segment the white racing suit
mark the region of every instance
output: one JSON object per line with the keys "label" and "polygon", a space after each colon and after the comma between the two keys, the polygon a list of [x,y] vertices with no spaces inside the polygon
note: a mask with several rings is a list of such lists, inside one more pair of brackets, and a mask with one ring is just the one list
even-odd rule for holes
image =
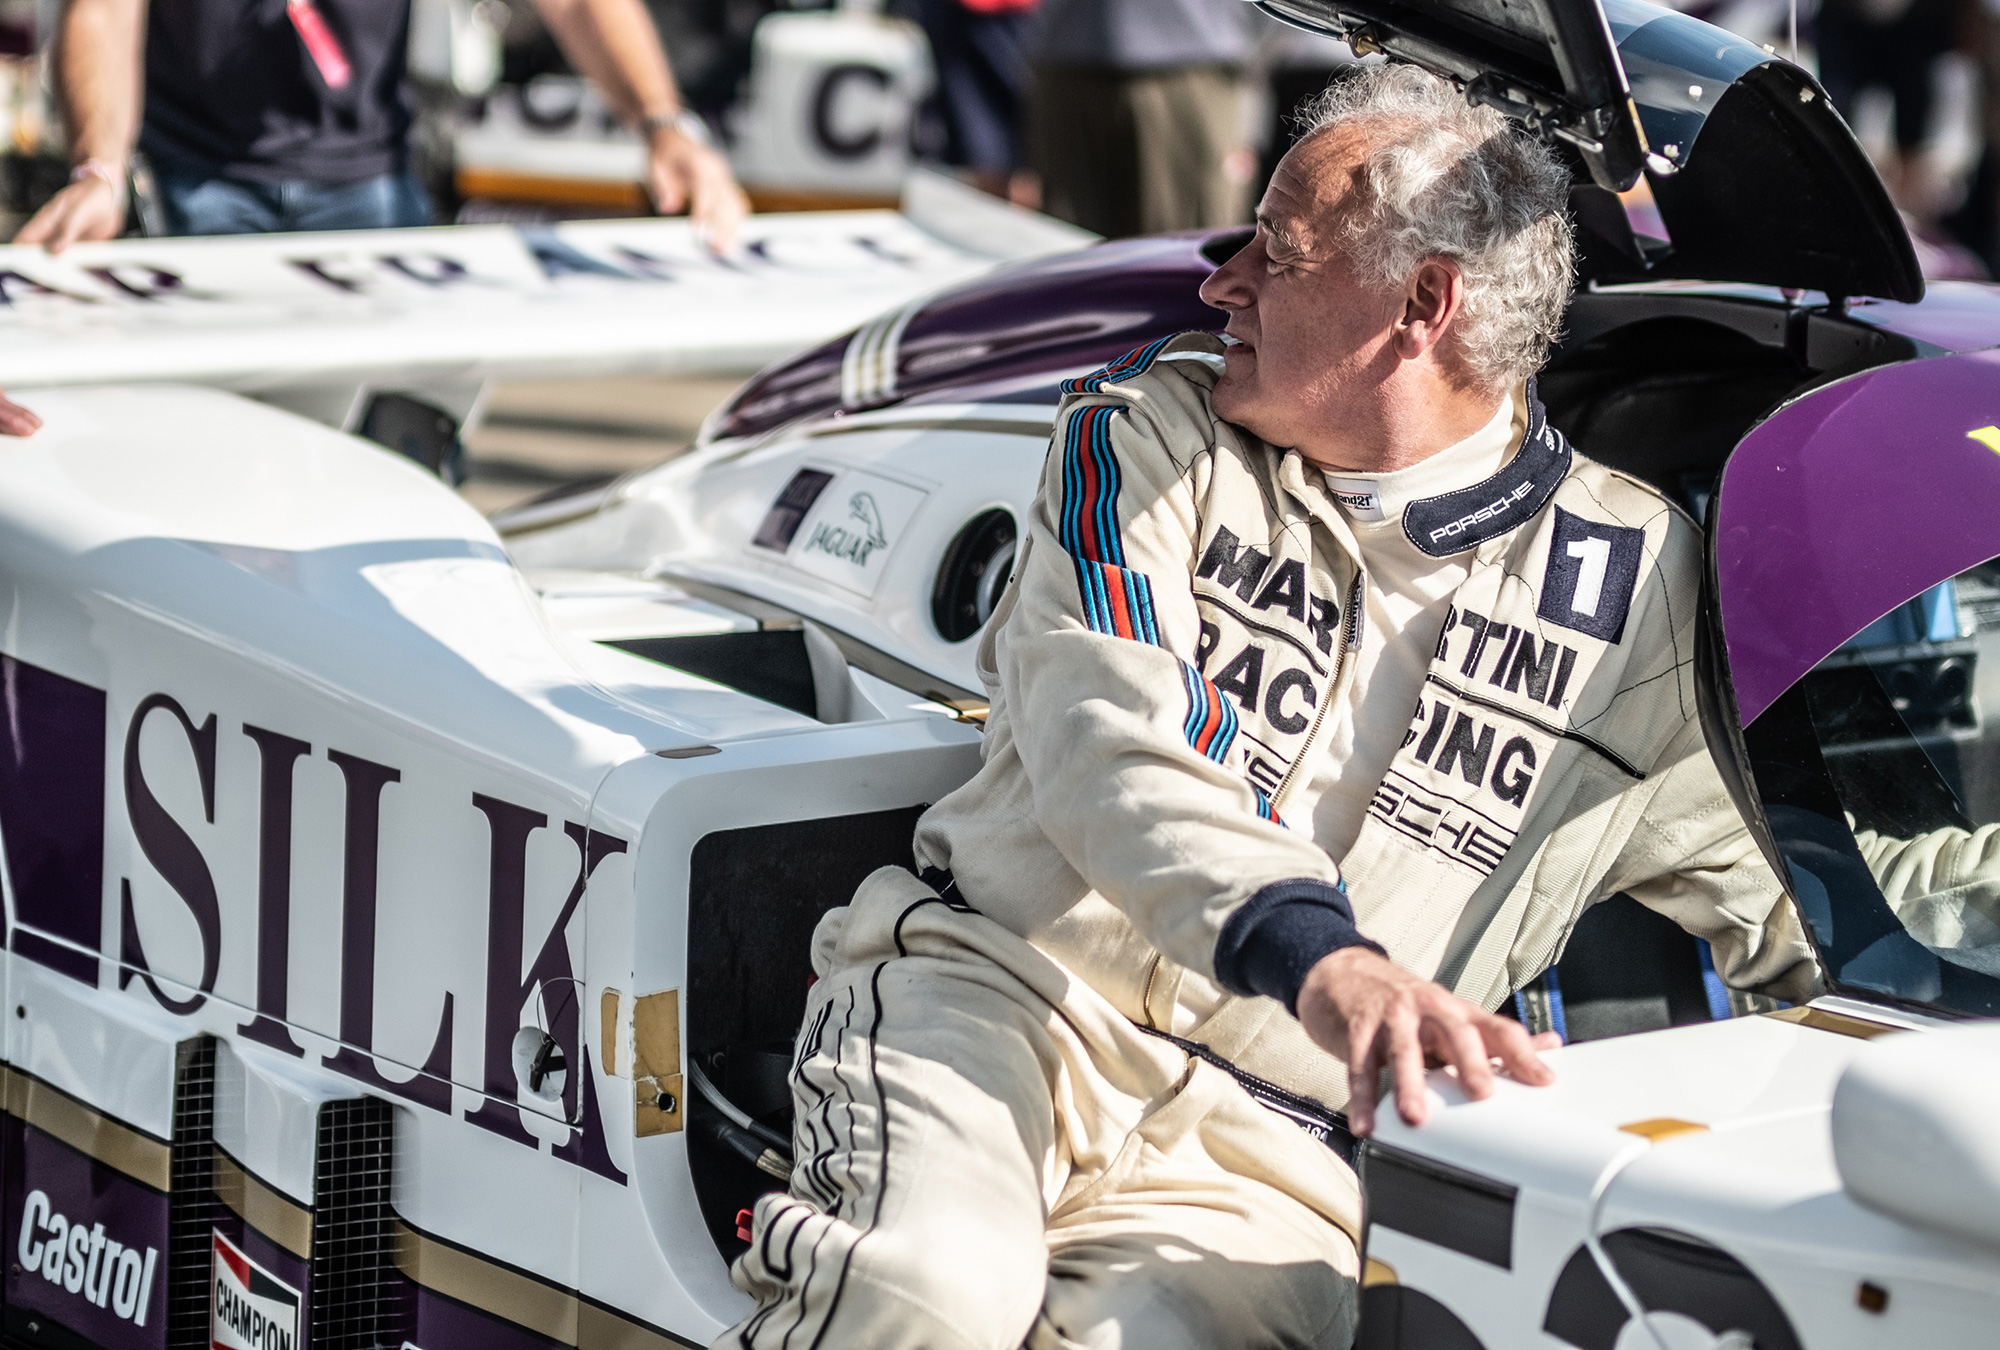
{"label": "white racing suit", "polygon": [[1327,1118],[1346,1101],[1346,1066],[1311,1045],[1288,1010],[1306,970],[1330,950],[1372,940],[1402,965],[1490,1008],[1549,966],[1586,907],[1622,890],[1710,941],[1724,980],[1798,999],[1815,990],[1811,950],[1713,770],[1695,712],[1692,664],[1701,541],[1694,525],[1648,486],[1577,456],[1532,405],[1522,443],[1494,478],[1405,508],[1404,531],[1425,553],[1472,557],[1416,707],[1367,709],[1410,726],[1352,849],[1339,864],[1284,821],[1311,819],[1314,740],[1350,687],[1350,654],[1364,643],[1360,548],[1317,471],[1211,413],[1220,341],[1195,333],[1157,342],[1068,384],[1012,587],[987,630],[980,661],[992,702],[981,773],[924,815],[915,851],[930,883],[886,869],[822,924],[794,1085],[797,1116],[792,1194],[764,1197],[734,1277],[760,1307],[718,1345],[917,1347],[1341,1346],[1353,1335],[1359,1193]]}

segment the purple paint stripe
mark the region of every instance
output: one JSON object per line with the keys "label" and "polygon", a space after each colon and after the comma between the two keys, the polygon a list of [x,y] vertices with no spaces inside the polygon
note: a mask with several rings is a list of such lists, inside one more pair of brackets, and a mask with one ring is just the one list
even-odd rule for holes
{"label": "purple paint stripe", "polygon": [[1747,436],[1725,468],[1716,503],[1718,601],[1741,720],[1748,725],[1806,672],[1862,628],[1935,584],[2000,554],[2000,455],[1967,433],[2000,423],[2000,352],[1979,352],[1885,367],[1840,381],[1781,410]]}
{"label": "purple paint stripe", "polygon": [[[0,656],[0,822],[18,921],[88,949],[101,949],[102,880],[105,780],[106,697],[103,691],[8,656]],[[16,931],[11,945],[19,954],[94,986],[99,976],[96,958]]]}
{"label": "purple paint stripe", "polygon": [[[1026,389],[1098,367],[1159,336],[1194,329],[1220,331],[1226,316],[1202,303],[1197,289],[1214,268],[1201,252],[1203,242],[1227,231],[1114,241],[1001,269],[931,298],[905,328],[898,349],[898,393],[907,401],[959,401],[980,387]],[[717,419],[721,436],[747,436],[833,409],[839,401],[839,369],[848,338],[844,336],[768,369],[749,382]]]}

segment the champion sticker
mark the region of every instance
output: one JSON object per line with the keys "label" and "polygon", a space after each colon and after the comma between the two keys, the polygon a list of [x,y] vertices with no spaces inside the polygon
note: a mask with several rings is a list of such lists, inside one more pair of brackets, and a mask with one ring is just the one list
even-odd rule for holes
{"label": "champion sticker", "polygon": [[297,1350],[301,1295],[251,1260],[219,1232],[212,1231],[213,1254],[211,1316],[211,1350]]}
{"label": "champion sticker", "polygon": [[1557,507],[1552,541],[1537,614],[1544,620],[1615,644],[1621,641],[1643,554],[1644,531],[1587,520]]}

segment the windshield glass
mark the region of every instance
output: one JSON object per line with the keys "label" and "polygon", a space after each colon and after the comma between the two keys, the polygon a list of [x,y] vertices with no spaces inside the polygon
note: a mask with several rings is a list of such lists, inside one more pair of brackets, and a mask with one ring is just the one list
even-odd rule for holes
{"label": "windshield glass", "polygon": [[1743,73],[1775,57],[1751,43],[1687,16],[1635,0],[1605,0],[1604,7],[1649,148],[1673,162],[1685,164],[1701,126],[1725,90]]}
{"label": "windshield glass", "polygon": [[2000,1015],[2000,717],[2000,561],[1984,563],[1924,592],[1865,627],[1785,691],[1743,731],[1757,793],[1828,975],[1838,985],[1969,1014]]}

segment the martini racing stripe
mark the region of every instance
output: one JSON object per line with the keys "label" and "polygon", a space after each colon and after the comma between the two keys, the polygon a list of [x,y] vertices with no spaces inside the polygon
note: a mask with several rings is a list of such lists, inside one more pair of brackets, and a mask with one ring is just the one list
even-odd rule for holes
{"label": "martini racing stripe", "polygon": [[1160,645],[1149,578],[1127,569],[1116,514],[1121,475],[1110,442],[1111,422],[1123,409],[1097,406],[1080,411],[1069,425],[1063,463],[1065,491],[1060,526],[1061,542],[1075,563],[1086,621],[1093,631]]}
{"label": "martini racing stripe", "polygon": [[1187,738],[1196,751],[1219,764],[1223,761],[1237,734],[1238,723],[1235,711],[1212,683],[1187,663],[1181,662],[1181,673],[1189,704],[1189,711],[1185,726]]}
{"label": "martini racing stripe", "polygon": [[1064,502],[1061,521],[1061,537],[1064,548],[1078,559],[1090,559],[1123,568],[1125,558],[1116,515],[1121,476],[1110,442],[1111,420],[1125,411],[1119,407],[1099,406],[1081,409],[1069,423],[1064,454]]}
{"label": "martini racing stripe", "polygon": [[[1110,440],[1111,423],[1124,409],[1104,406],[1081,409],[1069,420],[1063,462],[1064,495],[1060,517],[1060,541],[1075,563],[1085,621],[1094,632],[1161,646],[1149,578],[1123,566],[1125,554],[1116,516],[1121,475]],[[1220,764],[1235,738],[1237,720],[1234,711],[1207,679],[1183,661],[1182,676],[1189,700],[1185,731],[1191,746]]]}
{"label": "martini racing stripe", "polygon": [[1149,580],[1144,574],[1079,558],[1077,565],[1079,583],[1088,622],[1093,630],[1153,645],[1160,645]]}
{"label": "martini racing stripe", "polygon": [[1132,378],[1144,372],[1175,335],[1170,334],[1131,352],[1087,375],[1062,381],[1059,386],[1062,394],[1099,393],[1107,385]]}

